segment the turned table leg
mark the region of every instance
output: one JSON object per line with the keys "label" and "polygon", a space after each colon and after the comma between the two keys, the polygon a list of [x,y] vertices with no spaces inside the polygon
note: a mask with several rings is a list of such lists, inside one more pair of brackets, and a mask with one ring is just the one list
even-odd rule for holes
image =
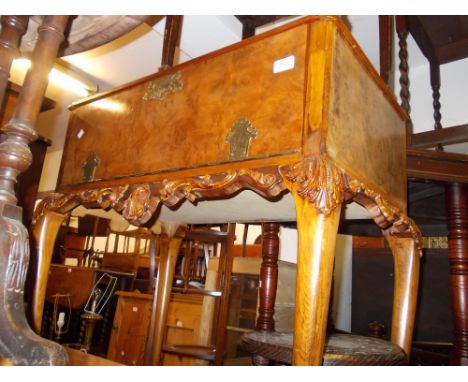
{"label": "turned table leg", "polygon": [[339,204],[327,214],[320,211],[307,200],[295,194],[298,234],[298,255],[295,312],[295,325],[293,341],[293,365],[321,365],[323,360],[330,295],[336,239],[341,210]]}
{"label": "turned table leg", "polygon": [[454,345],[451,363],[455,365],[468,365],[468,184],[453,183],[446,186],[446,193],[448,236],[451,288],[452,308],[454,323]]}

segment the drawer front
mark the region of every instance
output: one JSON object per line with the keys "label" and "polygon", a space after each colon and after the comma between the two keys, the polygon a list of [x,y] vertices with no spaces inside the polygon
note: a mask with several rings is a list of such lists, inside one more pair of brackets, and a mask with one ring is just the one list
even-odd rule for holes
{"label": "drawer front", "polygon": [[83,182],[86,166],[89,175],[94,166],[90,154],[95,152],[94,162],[98,163],[93,175],[93,180],[108,180],[119,177],[152,173],[255,158],[261,158],[294,152],[301,150],[305,84],[307,25],[300,26],[256,41],[250,44],[241,44],[218,54],[213,54],[189,64],[182,64],[179,69],[110,94],[105,97],[77,107],[72,111],[61,172],[61,186]]}

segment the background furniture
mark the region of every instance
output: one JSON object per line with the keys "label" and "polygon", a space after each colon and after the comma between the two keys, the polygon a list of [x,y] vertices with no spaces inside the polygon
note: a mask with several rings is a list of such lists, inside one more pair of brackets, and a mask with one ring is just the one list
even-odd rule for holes
{"label": "background furniture", "polygon": [[[201,344],[209,344],[211,335],[213,310],[212,297],[201,294],[188,294],[172,292],[170,298],[164,332],[165,352],[162,356],[161,364],[174,366],[189,365],[207,365],[207,360],[197,359],[192,356],[196,349],[202,349]],[[147,343],[153,296],[149,294],[136,293],[120,291],[116,293],[119,297],[107,358],[114,361],[128,365],[145,365],[144,354]],[[232,276],[259,274],[260,258],[245,258],[235,257],[233,261]],[[207,284],[215,287],[218,271],[219,259],[215,258],[210,261]],[[236,309],[231,300],[229,305],[230,309]],[[225,326],[224,330],[233,331],[229,327]],[[198,353],[199,358],[203,358],[203,353]],[[178,349],[172,345],[179,345]]]}
{"label": "background furniture", "polygon": [[[168,300],[169,289],[155,288],[155,294],[154,298],[157,302],[156,307],[153,311],[154,316],[151,321],[156,322],[152,347],[152,364],[159,364],[162,353],[168,353],[184,357],[191,357],[208,361],[218,365],[222,365],[224,357],[225,338],[228,309],[233,258],[233,248],[235,237],[235,224],[223,225],[221,230],[193,228],[186,234],[186,238],[183,242],[185,249],[184,260],[185,266],[182,272],[184,284],[180,287],[172,287],[172,291],[178,291],[179,293],[205,295],[203,303],[199,326],[195,331],[194,341],[188,346],[185,338],[184,344],[170,343],[164,345],[163,332],[167,315],[167,309],[164,302]],[[190,279],[192,275],[190,263],[199,257],[200,252],[204,255],[207,262],[205,280],[195,280],[195,286]],[[164,272],[165,263],[162,257],[160,264],[160,270],[158,274],[158,286],[173,285],[174,271]],[[219,265],[210,271],[209,264],[215,257],[219,257]],[[204,287],[198,287],[200,281],[204,282]]]}
{"label": "background furniture", "polygon": [[[446,145],[468,141],[468,125],[449,127],[442,127],[441,118],[440,89],[441,85],[440,72],[440,65],[468,57],[468,16],[413,16],[396,16],[396,27],[399,38],[400,52],[400,75],[402,106],[409,114],[410,108],[409,69],[407,61],[406,38],[410,33],[430,63],[430,83],[433,91],[434,123],[434,130],[410,136],[411,151],[409,153],[409,175],[421,179],[445,183],[445,191],[447,211],[447,225],[448,231],[452,305],[454,325],[454,346],[452,360],[453,364],[468,365],[468,313],[465,302],[468,298],[468,223],[467,207],[468,199],[468,155],[454,154],[443,151]],[[436,147],[437,151],[420,149]]]}
{"label": "background furniture", "polygon": [[152,296],[147,294],[135,293],[131,292],[119,291],[115,293],[118,297],[118,302],[112,326],[112,331],[107,358],[114,361],[127,365],[144,365],[144,358],[151,312],[151,306]]}

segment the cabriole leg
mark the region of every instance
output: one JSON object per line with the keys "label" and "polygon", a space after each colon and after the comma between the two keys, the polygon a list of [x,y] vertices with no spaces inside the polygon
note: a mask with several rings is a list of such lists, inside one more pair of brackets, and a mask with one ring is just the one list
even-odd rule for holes
{"label": "cabriole leg", "polygon": [[167,316],[173,279],[174,275],[177,258],[182,241],[186,231],[186,226],[180,228],[176,234],[166,233],[161,234],[160,239],[160,257],[158,273],[155,289],[150,324],[151,326],[149,331],[151,351],[151,365],[160,365],[161,361],[162,349],[164,338],[164,332]]}
{"label": "cabriole leg", "polygon": [[298,233],[298,256],[295,313],[295,326],[293,344],[293,365],[321,365],[323,361],[323,355],[325,342],[333,267],[335,246],[341,207],[338,205],[327,214],[322,213],[308,201],[299,196],[295,195]]}
{"label": "cabriole leg", "polygon": [[388,241],[394,258],[394,288],[391,341],[401,347],[405,352],[408,358],[410,354],[417,300],[419,279],[420,263],[420,254],[415,240],[412,236],[397,235],[386,235]]}
{"label": "cabriole leg", "polygon": [[40,333],[43,312],[48,278],[48,274],[54,249],[56,238],[60,227],[66,216],[52,211],[47,211],[33,227],[33,235],[36,243],[37,263],[34,276],[33,284],[34,286],[31,301],[31,315],[36,333]]}

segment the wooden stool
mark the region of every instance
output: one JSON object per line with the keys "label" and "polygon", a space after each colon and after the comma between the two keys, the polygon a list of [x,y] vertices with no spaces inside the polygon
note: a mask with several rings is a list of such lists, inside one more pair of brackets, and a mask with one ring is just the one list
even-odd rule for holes
{"label": "wooden stool", "polygon": [[[358,366],[379,365],[384,366],[403,365],[407,363],[405,352],[399,346],[387,341],[381,339],[350,334],[336,333],[327,335],[324,354],[323,365],[328,366],[336,366],[351,365]],[[289,333],[258,331],[244,335],[243,340],[244,349],[252,353],[254,364],[259,365],[263,365],[267,364],[271,361],[283,364],[291,364],[292,360],[293,338],[293,334]]]}

